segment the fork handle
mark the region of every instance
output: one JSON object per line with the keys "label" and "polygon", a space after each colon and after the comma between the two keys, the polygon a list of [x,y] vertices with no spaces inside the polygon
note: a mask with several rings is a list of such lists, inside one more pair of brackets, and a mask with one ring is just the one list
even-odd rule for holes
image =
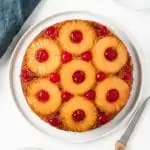
{"label": "fork handle", "polygon": [[136,125],[139,120],[139,119],[141,115],[144,110],[147,103],[150,99],[150,96],[144,100],[140,105],[139,107],[136,111],[129,124],[126,130],[122,136],[118,142],[117,140],[116,147],[115,149],[118,150],[125,150],[127,143],[132,133],[133,132]]}
{"label": "fork handle", "polygon": [[126,149],[126,145],[119,141],[117,141],[116,145],[115,150],[125,150]]}

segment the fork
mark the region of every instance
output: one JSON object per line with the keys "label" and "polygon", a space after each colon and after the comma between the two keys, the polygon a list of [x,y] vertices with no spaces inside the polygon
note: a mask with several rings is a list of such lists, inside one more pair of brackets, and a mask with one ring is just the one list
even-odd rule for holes
{"label": "fork", "polygon": [[116,150],[125,150],[129,139],[135,128],[135,127],[139,120],[141,116],[143,111],[144,111],[146,105],[150,99],[150,96],[148,97],[141,103],[139,107],[136,111],[131,119],[131,120],[126,130],[122,136],[121,135],[120,141],[119,139],[116,143]]}

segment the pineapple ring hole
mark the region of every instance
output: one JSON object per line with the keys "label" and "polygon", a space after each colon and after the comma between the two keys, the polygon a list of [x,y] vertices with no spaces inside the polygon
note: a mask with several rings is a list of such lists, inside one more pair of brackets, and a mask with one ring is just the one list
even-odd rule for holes
{"label": "pineapple ring hole", "polygon": [[70,40],[74,43],[78,44],[79,43],[83,40],[83,35],[81,31],[79,30],[75,30],[71,32],[70,36]]}
{"label": "pineapple ring hole", "polygon": [[37,99],[41,102],[47,102],[50,98],[50,96],[48,92],[42,89],[40,90],[36,93],[36,95]]}
{"label": "pineapple ring hole", "polygon": [[86,116],[85,112],[83,111],[85,110],[79,109],[78,109],[74,111],[72,115],[72,117],[75,122],[79,122],[84,120]]}
{"label": "pineapple ring hole", "polygon": [[74,82],[78,84],[82,83],[85,79],[85,73],[83,71],[79,70],[77,71],[75,71],[72,76]]}
{"label": "pineapple ring hole", "polygon": [[114,61],[117,57],[118,56],[117,52],[114,48],[110,47],[106,49],[104,55],[106,59],[110,61]]}
{"label": "pineapple ring hole", "polygon": [[119,98],[119,93],[117,89],[111,89],[106,93],[106,97],[107,101],[112,102],[116,102]]}
{"label": "pineapple ring hole", "polygon": [[35,56],[37,61],[41,63],[42,63],[48,60],[49,56],[48,52],[46,52],[48,51],[44,49],[40,49],[36,52]]}

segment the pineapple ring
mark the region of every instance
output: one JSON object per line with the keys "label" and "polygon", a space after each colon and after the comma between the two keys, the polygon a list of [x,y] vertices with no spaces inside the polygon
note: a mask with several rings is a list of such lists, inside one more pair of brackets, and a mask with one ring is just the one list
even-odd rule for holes
{"label": "pineapple ring", "polygon": [[[97,85],[96,90],[96,97],[95,102],[97,106],[100,110],[105,112],[109,114],[110,113],[114,113],[120,111],[126,103],[128,99],[130,94],[130,90],[128,84],[124,81],[118,77],[114,76],[112,76],[106,79],[102,82]],[[119,97],[115,102],[111,102],[107,101],[107,100],[106,96],[108,91],[112,89],[116,89],[119,93]]]}
{"label": "pineapple ring", "polygon": [[[91,128],[95,125],[97,117],[97,112],[96,108],[92,102],[83,97],[77,96],[71,99],[62,106],[60,110],[60,117],[63,123],[66,128],[72,131],[76,131],[80,132],[89,130]],[[85,116],[84,120],[83,120],[79,122],[75,122],[72,117],[73,112],[77,110],[78,109],[80,109],[84,111],[85,112]]]}
{"label": "pineapple ring", "polygon": [[[56,111],[60,105],[61,103],[61,93],[57,86],[53,84],[47,79],[36,79],[34,80],[30,83],[30,84],[27,89],[27,102],[32,109],[38,114],[43,115],[47,115],[52,113]],[[50,96],[49,100],[45,102],[41,102],[37,99],[36,95],[39,90],[42,90],[40,89],[47,91]]]}
{"label": "pineapple ring", "polygon": [[[67,51],[73,54],[79,55],[80,54],[86,51],[92,47],[94,43],[96,36],[96,35],[92,27],[88,24],[82,21],[72,21],[65,23],[61,28],[59,32],[59,41],[62,48]],[[83,38],[81,42],[79,43],[73,43],[70,39],[70,34],[74,31],[76,30],[81,31],[81,32],[83,36]]]}
{"label": "pineapple ring", "polygon": [[[69,92],[76,95],[77,94],[82,94],[86,92],[88,90],[94,85],[95,81],[95,70],[93,66],[91,64],[81,60],[73,60],[67,64],[63,65],[60,71],[61,83],[63,88]],[[80,70],[84,72],[85,74],[85,78],[83,82],[79,84],[76,84],[73,80],[72,76],[76,70],[77,71]]]}
{"label": "pineapple ring", "polygon": [[[92,50],[93,58],[93,62],[96,67],[100,70],[107,73],[115,73],[119,71],[126,63],[128,58],[126,57],[128,56],[126,47],[125,46],[120,40],[113,36],[108,36],[110,37],[105,37],[101,39],[97,42]],[[111,47],[115,49],[117,53],[118,54],[116,59],[112,61],[107,60],[104,55],[106,49],[108,48]]]}
{"label": "pineapple ring", "polygon": [[[46,76],[51,72],[57,69],[59,66],[61,62],[60,53],[60,49],[56,43],[50,39],[42,37],[35,40],[34,41],[29,47],[26,54],[26,61],[27,65],[36,75],[41,76]],[[49,56],[48,60],[45,62],[41,63],[37,61],[36,56],[35,58],[37,51],[40,49],[44,49],[48,52]]]}

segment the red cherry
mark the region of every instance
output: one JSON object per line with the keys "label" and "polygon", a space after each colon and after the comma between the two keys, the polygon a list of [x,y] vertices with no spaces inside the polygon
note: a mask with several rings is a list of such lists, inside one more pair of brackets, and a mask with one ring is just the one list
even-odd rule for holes
{"label": "red cherry", "polygon": [[21,79],[27,82],[27,81],[31,81],[34,77],[32,72],[27,68],[25,70],[25,68],[21,70]]}
{"label": "red cherry", "polygon": [[95,91],[91,90],[88,91],[83,95],[90,100],[96,99],[95,98],[96,94]]}
{"label": "red cherry", "polygon": [[60,122],[58,118],[59,117],[54,117],[49,119],[48,120],[49,124],[55,127],[59,128],[61,123]]}
{"label": "red cherry", "polygon": [[45,33],[53,39],[56,39],[58,36],[58,30],[56,26],[52,26],[48,28],[47,28],[45,32]]}
{"label": "red cherry", "polygon": [[51,82],[56,83],[60,81],[60,76],[57,72],[53,72],[51,73],[49,78]]}
{"label": "red cherry", "polygon": [[104,113],[100,113],[99,117],[98,118],[98,123],[99,125],[103,125],[107,123],[108,123],[109,119],[109,117]]}
{"label": "red cherry", "polygon": [[78,30],[76,30],[72,32],[71,31],[70,38],[73,43],[78,43],[76,44],[80,43],[83,38],[82,32]]}
{"label": "red cherry", "polygon": [[105,58],[110,61],[112,61],[116,59],[117,57],[117,53],[115,49],[111,48],[107,48],[104,54]]}
{"label": "red cherry", "polygon": [[120,77],[124,80],[131,80],[132,76],[132,71],[131,67],[127,66],[124,67],[124,69],[123,67],[119,73]]}
{"label": "red cherry", "polygon": [[92,53],[89,51],[87,51],[81,54],[81,56],[82,60],[86,61],[90,61],[92,58]]}
{"label": "red cherry", "polygon": [[114,102],[118,100],[119,96],[119,92],[115,89],[112,89],[108,91],[106,95],[107,100],[110,102]]}
{"label": "red cherry", "polygon": [[74,72],[74,73],[72,77],[74,82],[77,83],[82,83],[84,81],[85,77],[85,73],[82,71],[78,71]]}
{"label": "red cherry", "polygon": [[35,56],[37,61],[41,63],[42,63],[48,60],[49,56],[48,52],[46,50],[42,49],[41,49],[36,52],[36,56]]}
{"label": "red cherry", "polygon": [[77,110],[73,112],[72,117],[75,122],[79,122],[84,120],[86,116],[85,112],[83,110],[79,109],[77,109]]}
{"label": "red cherry", "polygon": [[115,49],[111,48],[107,48],[104,55],[105,55],[105,58],[110,61],[112,61],[116,59],[117,57],[117,53]]}
{"label": "red cherry", "polygon": [[72,60],[72,54],[68,52],[63,52],[61,57],[62,63],[67,63]]}
{"label": "red cherry", "polygon": [[131,72],[124,72],[124,75],[123,80],[130,80],[131,78]]}
{"label": "red cherry", "polygon": [[96,75],[96,80],[98,81],[102,81],[106,78],[106,74],[105,73],[100,71],[100,73],[99,71]]}
{"label": "red cherry", "polygon": [[72,98],[73,95],[70,93],[66,91],[61,94],[61,99],[62,97],[63,102],[66,101],[67,101]]}
{"label": "red cherry", "polygon": [[41,91],[38,91],[36,95],[38,100],[42,102],[47,102],[49,100],[50,96],[48,92],[44,90],[39,90]]}
{"label": "red cherry", "polygon": [[109,34],[110,32],[106,26],[96,23],[93,24],[93,25],[96,32],[97,36],[105,36]]}

